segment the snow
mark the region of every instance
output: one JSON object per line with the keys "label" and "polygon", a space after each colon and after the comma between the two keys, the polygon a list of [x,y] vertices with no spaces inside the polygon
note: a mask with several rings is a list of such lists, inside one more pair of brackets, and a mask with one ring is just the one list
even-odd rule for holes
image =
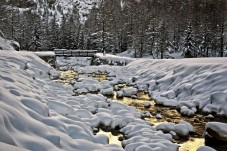
{"label": "snow", "polygon": [[0,50],[15,50],[15,49],[12,44],[16,44],[18,46],[20,45],[16,42],[9,40],[6,39],[0,36]]}
{"label": "snow", "polygon": [[109,88],[105,89],[101,89],[100,92],[102,95],[107,96],[114,96],[114,92],[113,88]]}
{"label": "snow", "polygon": [[221,140],[226,141],[227,139],[227,124],[218,122],[209,122],[207,123],[205,128],[207,133],[212,137],[213,137],[218,140]]}
{"label": "snow", "polygon": [[[141,144],[150,147],[154,146],[163,150],[167,148],[173,151],[177,150],[179,146],[171,142],[172,138],[171,135],[160,132],[152,128],[151,124],[141,119],[142,113],[138,112],[135,107],[131,107],[108,99],[101,94],[89,94],[77,96],[72,96],[74,87],[63,85],[56,83],[50,79],[52,75],[59,74],[53,69],[37,56],[33,53],[25,52],[16,52],[12,51],[10,54],[3,50],[0,54],[1,65],[0,63],[0,96],[1,100],[0,121],[0,136],[1,148],[12,148],[16,147],[30,150],[54,151],[63,150],[73,150],[80,151],[99,150],[120,151],[124,150],[120,146],[108,144],[108,137],[101,135],[93,135],[93,130],[102,125],[109,127],[113,129],[120,128],[122,132],[131,138],[124,142],[127,151],[133,148],[138,150],[144,147]],[[93,80],[90,78],[79,78],[77,84],[84,83],[78,86],[82,86],[89,83],[97,84],[99,88],[104,88],[113,90],[113,86],[119,82],[129,81],[127,80],[116,80],[108,82],[107,81],[101,82]],[[93,91],[88,85],[87,88]],[[143,140],[147,140],[145,143]]]}
{"label": "snow", "polygon": [[[108,144],[107,137],[100,135],[94,136],[92,131],[102,125],[115,129],[120,128],[120,131],[129,139],[122,141],[126,151],[152,149],[173,151],[178,150],[179,145],[172,143],[172,139],[177,135],[187,137],[189,133],[194,131],[192,126],[188,123],[183,121],[177,124],[173,123],[162,124],[154,128],[147,122],[141,119],[144,114],[137,111],[135,107],[129,106],[109,99],[101,94],[91,94],[88,92],[113,92],[114,85],[127,83],[135,85],[118,92],[130,97],[136,94],[139,88],[149,92],[150,96],[155,99],[156,103],[186,109],[186,111],[190,111],[196,112],[196,107],[205,112],[216,112],[220,114],[226,115],[227,107],[226,103],[227,85],[226,79],[227,60],[223,58],[195,59],[169,60],[162,60],[140,59],[131,61],[128,65],[123,67],[117,66],[99,66],[73,67],[73,69],[83,73],[108,73],[112,81],[101,81],[86,77],[80,78],[75,82],[74,86],[58,84],[50,79],[60,74],[33,53],[25,52],[10,52],[2,51],[0,54],[0,97],[1,101],[0,118],[0,142],[6,146],[10,145],[21,148],[32,150],[75,150],[79,151],[86,150],[101,150],[120,151],[124,149],[116,145],[112,145]],[[223,138],[226,138],[226,125],[211,123],[206,126],[222,133]],[[73,91],[86,91],[87,95],[72,96]],[[137,77],[133,84],[133,77]],[[161,131],[168,132],[166,135]]]}
{"label": "snow", "polygon": [[130,97],[137,94],[138,91],[137,88],[129,87],[130,88],[126,88],[122,89],[122,90],[124,94],[124,96]]}
{"label": "snow", "polygon": [[55,53],[52,51],[44,51],[42,52],[33,52],[34,54],[40,57],[55,57]]}
{"label": "snow", "polygon": [[144,105],[145,108],[149,108],[151,105],[151,103],[149,102],[145,102]]}
{"label": "snow", "polygon": [[[82,111],[83,104],[78,103],[78,105],[70,106],[66,104],[78,99],[72,97],[71,93],[73,88],[69,86],[65,86],[57,84],[50,80],[48,74],[51,68],[49,65],[32,53],[26,52],[13,52],[9,53],[3,50],[0,54],[1,65],[0,63],[0,96],[1,100],[0,107],[1,105],[0,114],[0,134],[1,150],[41,150],[45,151],[58,150],[76,150],[80,151],[87,150],[120,150],[118,151],[124,150],[117,146],[111,145],[104,143],[103,138],[93,135],[91,124],[93,117],[89,111],[87,111],[87,117]],[[88,97],[85,96],[77,98],[86,100],[94,98],[92,101],[97,98],[88,95]],[[99,100],[102,101],[101,95]],[[79,118],[82,113],[83,117]]]}
{"label": "snow", "polygon": [[124,70],[128,73],[128,77],[136,76],[140,78],[136,82],[137,86],[145,85],[149,85],[148,91],[157,104],[161,104],[165,105],[164,102],[168,102],[169,100],[174,99],[174,105],[176,105],[176,100],[179,105],[182,102],[187,102],[191,105],[186,105],[190,110],[186,111],[186,114],[193,114],[189,112],[195,112],[195,108],[197,107],[205,112],[215,112],[227,116],[227,112],[226,101],[224,101],[226,97],[227,82],[226,78],[227,72],[227,60],[224,58],[201,58],[197,59],[190,59],[168,60],[162,60],[140,59],[134,61],[127,65]]}
{"label": "snow", "polygon": [[206,146],[202,146],[200,147],[195,151],[216,151],[216,150],[210,147]]}
{"label": "snow", "polygon": [[63,58],[65,57],[57,57],[56,60],[56,67],[60,68],[63,67],[69,67],[67,68],[72,67],[83,66],[87,66],[91,64],[91,62],[92,58],[90,57],[69,57],[66,59]]}
{"label": "snow", "polygon": [[108,64],[115,64],[119,63],[123,65],[125,65],[129,63],[134,60],[135,60],[135,59],[127,57],[122,57],[109,54],[98,53],[95,55],[96,59],[104,60],[108,62]]}
{"label": "snow", "polygon": [[[202,111],[206,113],[215,113],[227,116],[227,102],[225,101],[227,97],[227,82],[226,78],[227,72],[227,60],[224,58],[203,58],[181,59],[176,60],[170,59],[157,60],[153,59],[146,59],[134,59],[127,65],[122,67],[118,66],[110,66],[104,65],[98,66],[74,68],[76,70],[80,73],[97,73],[101,72],[106,73],[115,81],[121,81],[130,84],[132,84],[140,90],[145,90],[143,91],[148,92],[152,99],[154,99],[156,104],[175,107],[181,109],[182,106],[186,106],[182,108],[182,114],[190,116],[194,115],[197,111]],[[117,60],[121,60],[122,57],[114,56]],[[106,54],[107,58],[110,55]]]}
{"label": "snow", "polygon": [[[83,23],[86,21],[88,14],[89,16],[90,11],[94,5],[94,4],[98,2],[100,0],[56,0],[58,1],[54,1],[53,6],[47,10],[53,14],[56,14],[56,17],[59,22],[61,21],[62,17],[62,12],[64,15],[72,13],[74,5],[78,10],[79,11],[79,15],[81,23]],[[44,1],[37,0],[33,0],[36,4],[37,5],[36,8],[37,13],[41,14],[40,15],[44,14],[46,8],[48,8],[48,3]],[[26,8],[24,9],[20,9],[20,11],[24,11],[30,8]],[[57,8],[60,7],[60,10]]]}
{"label": "snow", "polygon": [[173,133],[179,136],[185,137],[189,136],[190,131],[191,132],[194,132],[194,128],[193,127],[190,123],[183,121],[181,121],[181,122],[177,124],[169,122],[170,123],[166,123],[160,124],[157,126],[156,125],[156,130],[160,130],[166,133],[170,133],[173,134]]}

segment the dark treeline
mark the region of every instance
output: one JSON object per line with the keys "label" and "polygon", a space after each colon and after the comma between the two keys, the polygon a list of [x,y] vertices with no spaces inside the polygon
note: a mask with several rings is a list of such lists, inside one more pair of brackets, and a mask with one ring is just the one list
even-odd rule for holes
{"label": "dark treeline", "polygon": [[[77,49],[94,49],[108,52],[117,53],[129,50],[134,51],[134,57],[142,57],[146,55],[151,55],[157,58],[165,58],[169,53],[176,52],[182,52],[182,55],[188,57],[215,57],[224,55],[225,45],[226,18],[225,15],[227,9],[226,4],[226,0],[142,0],[138,1],[134,0],[101,0],[99,4],[95,4],[84,24],[80,22],[79,13],[76,5],[70,14],[61,14],[60,21],[57,13],[62,12],[57,6],[58,12],[53,6],[54,2],[45,7],[53,9],[44,9],[45,11],[41,13],[36,11],[36,14],[32,9],[22,12],[17,9],[2,7],[0,9],[0,30],[4,32],[6,37],[18,41],[21,45],[21,49],[34,51],[39,50],[50,50],[54,48]],[[35,4],[26,4],[30,6]]]}

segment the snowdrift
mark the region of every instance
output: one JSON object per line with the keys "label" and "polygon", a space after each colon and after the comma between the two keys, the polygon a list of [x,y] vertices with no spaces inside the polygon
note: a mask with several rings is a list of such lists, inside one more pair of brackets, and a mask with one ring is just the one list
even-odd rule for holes
{"label": "snowdrift", "polygon": [[183,114],[190,115],[195,113],[197,108],[207,113],[216,113],[227,116],[227,58],[199,58],[197,59],[190,59],[168,60],[163,60],[141,59],[132,62],[124,68],[130,73],[129,76],[134,76],[135,82],[139,88],[143,89],[149,92],[150,94],[155,100],[157,104],[161,104],[167,106],[175,106],[181,109]]}
{"label": "snowdrift", "polygon": [[16,150],[51,151],[65,150],[86,151],[100,150],[117,151],[125,150],[120,146],[112,144],[108,144],[108,137],[102,134],[94,135],[92,131],[102,125],[113,129],[120,128],[122,133],[128,136],[128,140],[122,141],[126,151],[150,149],[155,148],[156,150],[177,151],[180,145],[172,143],[172,138],[171,134],[165,134],[160,131],[156,131],[150,123],[141,119],[141,113],[137,111],[135,107],[131,107],[120,103],[109,100],[101,94],[90,94],[78,96],[72,96],[73,87],[55,83],[49,79],[57,74],[50,66],[33,53],[25,52],[13,52],[2,51],[0,54],[0,150]]}
{"label": "snowdrift", "polygon": [[101,146],[101,141],[98,137],[93,135],[91,127],[83,122],[78,118],[74,117],[68,118],[64,115],[76,112],[71,106],[67,105],[64,101],[73,99],[71,93],[73,88],[52,82],[49,78],[52,68],[34,54],[27,52],[13,52],[2,51],[0,54],[0,127],[0,150],[23,150],[27,149],[36,151],[79,150],[122,150],[120,147],[106,144]]}
{"label": "snowdrift", "polygon": [[10,40],[8,40],[0,36],[0,50],[14,50],[16,49],[14,48],[19,49],[19,44],[17,42]]}

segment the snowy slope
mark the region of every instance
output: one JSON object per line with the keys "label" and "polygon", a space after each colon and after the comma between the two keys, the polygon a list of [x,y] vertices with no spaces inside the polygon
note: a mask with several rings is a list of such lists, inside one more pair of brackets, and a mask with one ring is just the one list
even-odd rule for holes
{"label": "snowy slope", "polygon": [[14,49],[13,44],[20,46],[19,45],[18,43],[14,41],[8,40],[0,36],[0,50],[15,50],[15,47]]}
{"label": "snowy slope", "polygon": [[[227,58],[198,58],[196,59],[183,59],[169,60],[165,59],[161,60],[157,59],[136,59],[130,62],[127,66],[123,67],[119,67],[117,66],[113,67],[105,66],[89,67],[85,67],[77,68],[77,70],[83,73],[103,72],[108,73],[112,76],[115,76],[120,79],[133,79],[134,83],[138,89],[146,91],[150,94],[157,104],[176,107],[180,109],[181,113],[185,115],[192,115],[196,113],[197,109],[201,110],[206,113],[215,113],[227,116]],[[117,56],[113,57],[109,56],[107,60],[116,60]],[[119,60],[123,57],[118,57]]]}
{"label": "snowy slope", "polygon": [[47,1],[48,0],[39,1],[41,0],[32,0],[36,3],[37,7],[37,12],[39,13],[43,13],[45,8],[48,7],[50,12],[52,12],[52,14],[57,14],[57,19],[60,20],[61,20],[62,14],[67,14],[67,13],[71,14],[74,7],[78,8],[80,16],[81,22],[84,22],[87,18],[87,17],[90,12],[90,11],[94,5],[100,1],[98,0],[57,0],[53,1],[53,7],[51,8],[48,6]]}
{"label": "snowy slope", "polygon": [[54,82],[48,78],[57,72],[33,53],[25,52],[10,52],[2,51],[0,54],[0,139],[0,150],[22,150],[26,149],[36,151],[57,151],[64,150],[87,151],[101,150],[116,151],[123,151],[123,148],[117,145],[108,144],[108,137],[101,134],[93,135],[93,129],[103,125],[114,129],[120,127],[122,132],[130,138],[124,141],[125,151],[149,149],[154,147],[160,150],[177,151],[179,146],[171,142],[173,137],[169,134],[164,134],[154,129],[151,124],[141,119],[141,113],[137,112],[135,107],[131,107],[120,103],[109,100],[101,94],[90,94],[78,96],[72,96],[73,86],[65,86]]}
{"label": "snowy slope", "polygon": [[3,0],[4,2],[4,7],[11,9],[11,8],[19,10],[21,12],[25,11],[32,10],[36,12],[40,15],[42,16],[43,15],[45,11],[47,11],[53,15],[53,14],[57,14],[56,15],[57,20],[61,21],[62,15],[63,14],[71,14],[74,7],[78,9],[79,11],[80,18],[82,23],[86,20],[89,13],[93,6],[98,4],[100,0],[27,0],[13,1]]}
{"label": "snowy slope", "polygon": [[138,78],[136,82],[138,86],[149,91],[151,95],[156,101],[156,103],[165,105],[169,106],[176,106],[182,109],[185,115],[192,114],[196,111],[195,108],[197,107],[205,112],[209,113],[213,112],[227,116],[227,58],[201,58],[197,59],[190,59],[168,60],[161,60],[143,59],[137,60],[131,63],[126,67],[129,72]]}
{"label": "snowy slope", "polygon": [[[112,150],[117,150],[121,151],[122,149],[117,146],[112,146],[105,143],[108,138],[99,135],[93,136],[91,128],[88,123],[84,122],[78,117],[74,116],[66,117],[63,115],[69,115],[76,111],[63,101],[73,101],[72,95],[70,93],[72,88],[57,84],[56,84],[49,79],[48,74],[52,70],[50,66],[33,54],[26,52],[14,52],[8,53],[4,51],[0,53],[0,98],[0,142],[4,144],[0,146],[0,150],[11,148],[10,145],[17,146],[20,148],[24,148],[36,151],[78,150]],[[100,145],[104,143],[105,145]]]}

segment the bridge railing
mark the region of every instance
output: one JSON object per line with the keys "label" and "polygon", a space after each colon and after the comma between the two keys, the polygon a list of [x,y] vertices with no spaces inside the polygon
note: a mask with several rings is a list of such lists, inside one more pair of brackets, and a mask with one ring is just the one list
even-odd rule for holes
{"label": "bridge railing", "polygon": [[54,52],[56,57],[94,57],[94,56],[97,52],[97,50],[73,50],[59,49],[55,49]]}

